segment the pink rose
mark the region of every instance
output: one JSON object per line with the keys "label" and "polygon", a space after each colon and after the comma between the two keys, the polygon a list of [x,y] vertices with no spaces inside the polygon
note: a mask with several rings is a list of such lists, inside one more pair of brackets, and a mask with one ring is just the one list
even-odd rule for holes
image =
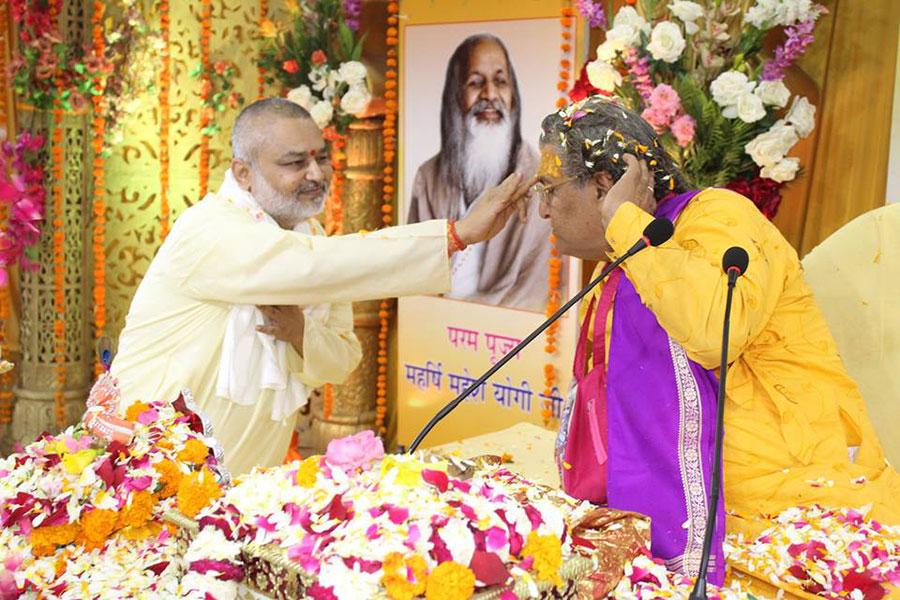
{"label": "pink rose", "polygon": [[650,108],[665,116],[668,121],[675,117],[681,108],[680,99],[677,92],[670,86],[666,84],[659,84],[651,93],[649,100]]}
{"label": "pink rose", "polygon": [[371,463],[384,457],[384,450],[382,440],[376,436],[373,431],[367,430],[344,438],[333,440],[327,445],[326,460],[330,465],[340,468],[346,472],[358,468],[367,468]]}
{"label": "pink rose", "polygon": [[695,132],[695,120],[689,115],[684,114],[677,118],[671,125],[671,130],[679,146],[686,147],[691,143],[694,138]]}
{"label": "pink rose", "polygon": [[641,117],[651,125],[657,133],[662,133],[669,125],[670,120],[668,116],[660,111],[651,106],[647,108],[641,113]]}

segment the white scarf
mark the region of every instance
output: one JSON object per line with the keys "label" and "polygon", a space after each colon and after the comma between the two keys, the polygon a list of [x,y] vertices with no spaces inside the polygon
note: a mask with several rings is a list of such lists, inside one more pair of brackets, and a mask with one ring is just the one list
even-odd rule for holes
{"label": "white scarf", "polygon": [[[265,325],[263,314],[255,305],[233,305],[230,311],[224,337],[215,395],[245,406],[256,404],[263,389],[272,390],[273,402],[271,417],[273,421],[281,421],[306,404],[312,391],[290,373],[287,363],[288,343],[276,339],[271,335],[256,331],[257,326]],[[217,195],[248,211],[257,223],[266,223],[274,227],[280,227],[269,215],[262,210],[251,194],[239,186],[232,173],[229,169]],[[328,305],[315,305],[303,308],[304,318],[314,317],[321,321],[327,319],[330,309]],[[310,236],[314,233],[312,219],[297,225],[293,230]]]}

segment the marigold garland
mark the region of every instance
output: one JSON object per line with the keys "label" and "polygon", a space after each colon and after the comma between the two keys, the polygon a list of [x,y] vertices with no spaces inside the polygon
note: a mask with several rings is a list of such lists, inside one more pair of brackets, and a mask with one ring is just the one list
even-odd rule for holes
{"label": "marigold garland", "polygon": [[[264,98],[265,88],[265,68],[258,64],[257,69],[258,74],[257,77],[257,100]],[[258,25],[260,33],[262,34],[265,23],[268,21],[267,17],[268,9],[267,0],[260,0],[259,6]]]}
{"label": "marigold garland", "polygon": [[[559,74],[557,107],[561,108],[567,104],[567,92],[570,86],[573,43],[573,33],[575,14],[570,1],[563,2],[560,19],[561,34]],[[544,399],[541,413],[544,425],[549,427],[553,419],[553,391],[557,382],[557,371],[552,358],[557,354],[559,324],[557,320],[546,331],[545,353],[549,356],[544,368]],[[562,260],[556,245],[556,237],[551,234],[549,238],[550,254],[548,261],[548,294],[546,312],[548,317],[559,309],[562,265]]]}
{"label": "marigold garland", "polygon": [[201,102],[204,106],[200,118],[201,137],[199,153],[199,194],[201,198],[206,196],[208,191],[209,169],[209,137],[203,132],[209,124],[213,116],[213,110],[206,106],[212,86],[208,73],[210,65],[210,47],[212,23],[212,0],[201,0],[200,26],[201,24],[200,55],[203,74],[201,78]]}
{"label": "marigold garland", "polygon": [[[7,67],[8,59],[5,42],[6,30],[2,29],[0,33],[0,47],[4,48],[0,53],[0,105],[0,127],[6,127],[8,119],[7,105],[8,75]],[[0,376],[0,426],[12,423],[13,395],[11,390],[12,380],[12,373],[8,372]],[[7,357],[9,349],[6,342],[7,324],[10,316],[9,289],[7,286],[0,290],[0,356]],[[5,2],[0,4],[0,23],[5,24],[8,18],[8,6]],[[5,227],[8,214],[7,208],[4,204],[0,212],[0,222]]]}
{"label": "marigold garland", "polygon": [[[63,110],[61,106],[61,100],[57,94],[52,112],[53,118],[53,132],[51,140],[51,169],[53,208],[53,253],[54,275],[54,309],[56,316],[54,323],[54,356],[56,367],[56,387],[54,395],[54,408],[57,427],[63,428],[67,421],[65,398],[66,365],[65,280],[65,247],[63,170],[64,172],[64,151]],[[51,5],[51,14],[54,19],[58,19],[60,11],[60,0],[55,0]],[[64,84],[58,71],[55,77],[55,85],[61,89]]]}
{"label": "marigold garland", "polygon": [[171,61],[169,44],[170,38],[170,6],[168,0],[161,0],[159,5],[160,17],[160,34],[162,42],[161,59],[161,69],[159,77],[159,163],[160,203],[159,210],[160,232],[160,242],[164,241],[169,232],[170,224],[169,187],[169,142],[170,112],[169,97],[171,77],[170,69]]}
{"label": "marigold garland", "polygon": [[[103,335],[106,322],[105,291],[106,258],[105,253],[105,168],[103,150],[105,131],[104,97],[102,93],[105,84],[99,76],[93,81],[93,118],[92,122],[93,134],[92,146],[94,151],[92,172],[94,187],[93,192],[94,200],[93,205],[94,221],[92,242],[94,262],[93,296],[94,302],[94,337],[98,340]],[[105,51],[104,28],[103,21],[106,5],[100,0],[95,0],[93,4],[92,25],[93,48],[96,56],[103,56]],[[94,372],[97,377],[102,373],[104,368],[98,353],[94,362]]]}
{"label": "marigold garland", "polygon": [[[385,104],[385,118],[382,132],[383,140],[382,224],[386,227],[393,223],[393,205],[395,189],[394,164],[396,145],[398,102],[398,42],[399,6],[397,2],[388,2],[387,7],[388,13],[386,35],[387,52],[384,90]],[[379,307],[379,326],[377,359],[378,369],[376,388],[376,428],[380,435],[386,434],[387,402],[388,344],[391,305],[387,300],[383,300]]]}
{"label": "marigold garland", "polygon": [[343,208],[342,201],[345,178],[344,169],[346,157],[344,150],[346,146],[346,136],[341,134],[333,127],[328,127],[324,133],[324,137],[331,143],[331,159],[332,173],[329,196],[326,205],[326,230],[328,235],[341,235],[343,231]]}

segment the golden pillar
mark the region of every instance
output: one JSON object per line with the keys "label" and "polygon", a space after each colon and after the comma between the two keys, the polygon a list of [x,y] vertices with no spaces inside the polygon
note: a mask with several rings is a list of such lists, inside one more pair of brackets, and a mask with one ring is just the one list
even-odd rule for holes
{"label": "golden pillar", "polygon": [[[326,417],[321,402],[314,403],[311,427],[312,444],[317,451],[323,451],[331,439],[352,434],[365,429],[375,429],[378,336],[380,325],[378,300],[354,303],[354,330],[362,347],[362,358],[360,363],[343,384],[334,386],[333,401],[330,414]],[[378,118],[357,121],[351,124],[347,135],[345,181],[342,198],[343,214],[343,232],[350,233],[365,230],[374,230],[382,227],[381,203],[383,169],[382,132],[383,121]]]}

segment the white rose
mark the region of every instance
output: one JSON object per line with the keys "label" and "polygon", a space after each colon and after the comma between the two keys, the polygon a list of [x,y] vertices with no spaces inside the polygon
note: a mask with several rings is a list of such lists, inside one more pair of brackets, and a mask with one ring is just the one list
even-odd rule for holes
{"label": "white rose", "polygon": [[606,40],[619,40],[625,45],[631,47],[637,46],[640,42],[641,33],[649,35],[651,30],[650,25],[644,18],[640,16],[634,8],[630,6],[623,6],[615,16],[613,27],[607,33]]}
{"label": "white rose", "polygon": [[586,72],[591,85],[603,91],[612,92],[618,86],[622,84],[622,76],[616,69],[606,62],[598,60],[587,63]]}
{"label": "white rose", "polygon": [[309,78],[312,84],[312,89],[320,92],[327,87],[329,71],[327,65],[320,65],[313,68],[310,72]]}
{"label": "white rose", "polygon": [[685,47],[685,41],[680,28],[673,22],[665,21],[656,25],[652,32],[650,41],[647,47],[648,50],[655,59],[670,63],[677,61],[680,57]]}
{"label": "white rose", "polygon": [[799,168],[799,158],[784,158],[773,165],[765,167],[760,172],[761,177],[768,178],[778,182],[783,182],[790,181],[794,179]]}
{"label": "white rose", "polygon": [[740,97],[737,104],[737,117],[742,121],[746,123],[753,123],[760,120],[766,116],[766,111],[760,98],[752,93],[747,93]]}
{"label": "white rose", "polygon": [[692,23],[704,15],[704,7],[697,3],[687,0],[676,0],[669,7],[673,14],[684,23]]}
{"label": "white rose", "polygon": [[719,75],[710,85],[710,91],[714,99],[720,106],[725,107],[733,106],[737,104],[739,98],[754,89],[755,83],[749,81],[745,74],[735,71],[726,71]]}
{"label": "white rose", "polygon": [[367,108],[371,100],[371,95],[368,89],[363,85],[351,86],[341,99],[340,104],[341,109],[346,113],[354,115],[361,113]]}
{"label": "white rose", "polygon": [[759,135],[745,146],[745,150],[759,167],[770,167],[782,160],[791,147],[799,141],[799,137],[793,127],[780,120],[774,124],[770,130]]}
{"label": "white rose", "polygon": [[622,39],[612,38],[614,39],[606,38],[608,39],[598,46],[596,52],[596,58],[601,61],[610,62],[615,59],[618,53],[624,51],[626,45]]}
{"label": "white rose", "polygon": [[815,106],[810,103],[806,97],[796,97],[785,119],[789,123],[794,126],[800,137],[805,138],[815,129]]}
{"label": "white rose", "polygon": [[763,81],[759,83],[754,92],[761,100],[766,105],[774,106],[778,108],[783,108],[787,103],[791,93],[781,80],[775,80],[773,81]]}
{"label": "white rose", "polygon": [[321,129],[325,128],[331,121],[333,114],[333,107],[330,102],[322,101],[318,101],[309,112],[316,125]]}
{"label": "white rose", "polygon": [[367,77],[367,69],[361,62],[355,61],[348,61],[340,65],[339,70],[342,79],[351,86],[364,82]]}
{"label": "white rose", "polygon": [[309,111],[312,105],[312,94],[310,88],[306,85],[301,85],[300,87],[292,89],[287,95],[287,99],[297,104],[308,111]]}

